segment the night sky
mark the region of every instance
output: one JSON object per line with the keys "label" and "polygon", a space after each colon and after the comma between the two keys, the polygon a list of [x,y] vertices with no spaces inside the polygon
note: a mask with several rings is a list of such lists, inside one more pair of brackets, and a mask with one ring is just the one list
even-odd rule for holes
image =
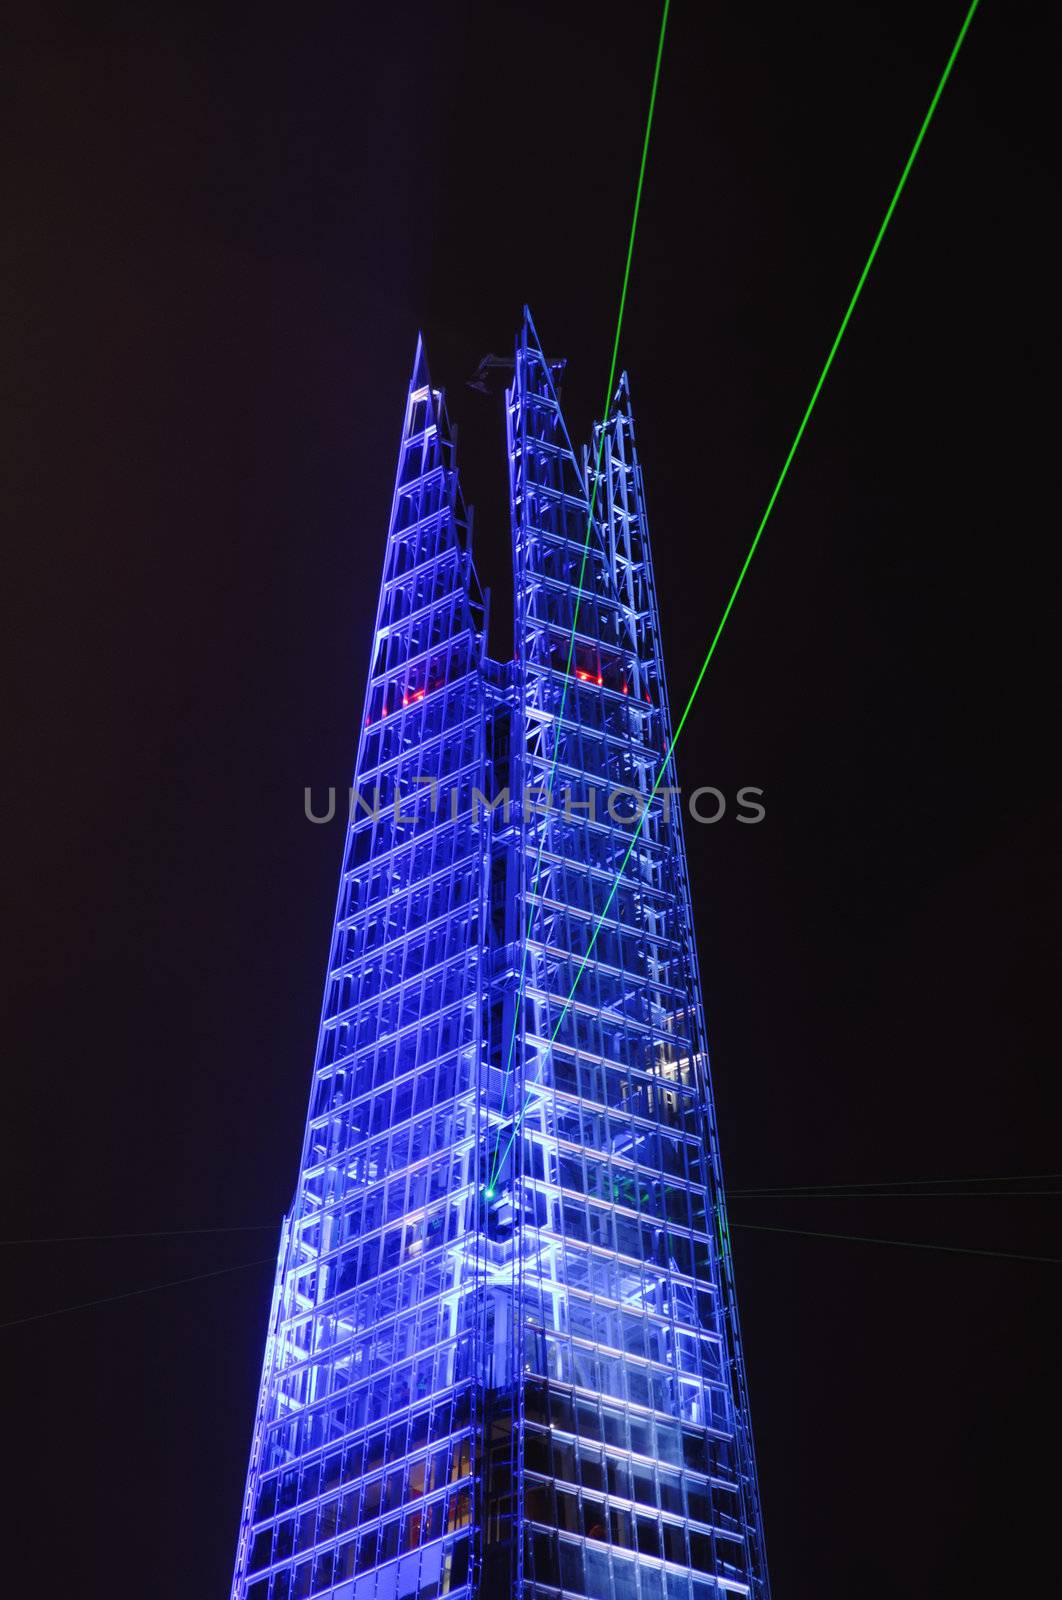
{"label": "night sky", "polygon": [[[495,590],[495,654],[508,653],[511,597],[502,404],[465,383],[484,353],[508,354],[526,299],[550,355],[568,357],[564,407],[579,438],[603,400],[659,17],[657,5],[562,4],[299,8],[37,5],[8,20],[3,369],[8,591],[5,1047],[3,1322],[253,1262],[243,1270],[1,1329],[8,1487],[0,1591],[142,1600],[225,1600],[232,1566],[279,1223],[296,1175],[342,833],[304,820],[303,788],[349,782],[406,385],[418,327],[458,425],[480,575]],[[1053,1173],[1062,1166],[1049,1106],[1058,1028],[1046,937],[1059,796],[1052,772],[1057,319],[1056,187],[1048,165],[1057,96],[1041,9],[984,3],[977,17],[678,750],[683,783],[765,788],[766,822],[687,829],[726,1172],[731,1187]],[[647,484],[672,703],[684,702],[963,16],[963,4],[716,6],[674,0],[623,339]],[[1058,1515],[1039,1450],[1056,1438],[1046,1392],[1057,1362],[1057,1266],[746,1230],[749,1223],[1062,1258],[1057,1199],[987,1197],[733,1200],[734,1244],[772,1574],[778,1600],[1041,1593]],[[247,1225],[248,1231],[62,1244],[5,1241]]]}

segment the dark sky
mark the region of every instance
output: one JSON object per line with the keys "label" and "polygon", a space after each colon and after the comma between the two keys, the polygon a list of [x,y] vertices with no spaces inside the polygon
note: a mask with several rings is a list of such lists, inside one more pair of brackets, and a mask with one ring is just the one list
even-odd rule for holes
{"label": "dark sky", "polygon": [[[9,780],[4,1238],[261,1225],[257,1231],[73,1244],[7,1244],[3,1322],[269,1257],[294,1182],[342,837],[303,819],[302,787],[349,781],[405,386],[418,326],[458,423],[481,572],[506,610],[508,543],[501,404],[465,386],[481,355],[508,351],[526,299],[550,353],[569,358],[564,400],[580,436],[603,397],[656,35],[656,5],[567,4],[344,7],[35,6],[7,21],[4,446],[12,529],[5,561]],[[679,748],[684,782],[766,789],[765,824],[688,829],[726,1171],[731,1187],[1053,1172],[1062,1166],[1048,1104],[1058,1028],[1046,945],[1058,795],[1051,767],[1058,285],[1047,11],[985,0]],[[684,700],[960,23],[963,4],[723,6],[674,3],[623,341],[648,488],[673,703]],[[1058,1266],[734,1229],[772,1571],[778,1600],[1040,1593],[1056,1515],[1038,1452],[1054,1435],[1045,1391],[1056,1366]],[[272,1272],[261,1266],[2,1330],[9,1489],[3,1592],[220,1600],[227,1594]],[[734,1199],[733,1221],[1062,1258],[1057,1199]]]}

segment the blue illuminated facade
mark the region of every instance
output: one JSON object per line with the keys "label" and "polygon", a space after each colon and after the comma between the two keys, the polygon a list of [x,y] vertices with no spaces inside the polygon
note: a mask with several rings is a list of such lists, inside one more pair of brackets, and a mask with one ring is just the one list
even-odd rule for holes
{"label": "blue illuminated facade", "polygon": [[432,1597],[623,1600],[767,1600],[768,1587],[680,816],[671,769],[638,833],[632,820],[671,742],[644,498],[625,379],[604,429],[578,457],[569,442],[551,370],[526,315],[506,396],[515,582],[515,659],[499,664],[486,656],[487,601],[476,580],[446,406],[418,349],[406,407],[300,1174],[281,1244],[237,1555],[233,1600],[407,1600]]}

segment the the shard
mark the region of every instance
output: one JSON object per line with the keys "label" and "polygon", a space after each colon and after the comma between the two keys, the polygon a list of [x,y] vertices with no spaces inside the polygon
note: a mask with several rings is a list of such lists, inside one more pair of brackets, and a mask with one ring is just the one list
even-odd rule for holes
{"label": "the shard", "polygon": [[710,1600],[769,1594],[714,1113],[643,487],[625,378],[604,424],[578,455],[567,434],[551,366],[526,314],[506,395],[515,603],[513,660],[487,656],[487,603],[476,578],[446,405],[418,348],[407,398],[297,1191],[283,1230],[238,1547],[232,1600],[405,1600],[420,1596]]}

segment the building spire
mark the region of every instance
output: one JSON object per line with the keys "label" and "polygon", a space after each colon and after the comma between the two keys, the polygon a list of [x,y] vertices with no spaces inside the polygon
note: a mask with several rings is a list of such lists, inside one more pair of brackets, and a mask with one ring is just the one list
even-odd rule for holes
{"label": "building spire", "polygon": [[565,1592],[607,1600],[660,1594],[664,1561],[670,1594],[769,1598],[680,813],[647,804],[672,742],[643,494],[625,374],[588,453],[573,452],[550,363],[526,308],[506,398],[514,564],[515,660],[489,661],[444,393],[433,386],[419,336],[405,408],[298,1180],[280,1244],[231,1599],[443,1595],[459,1600]]}
{"label": "building spire", "polygon": [[418,330],[410,386],[410,393],[431,387],[431,382],[424,342],[423,333]]}

